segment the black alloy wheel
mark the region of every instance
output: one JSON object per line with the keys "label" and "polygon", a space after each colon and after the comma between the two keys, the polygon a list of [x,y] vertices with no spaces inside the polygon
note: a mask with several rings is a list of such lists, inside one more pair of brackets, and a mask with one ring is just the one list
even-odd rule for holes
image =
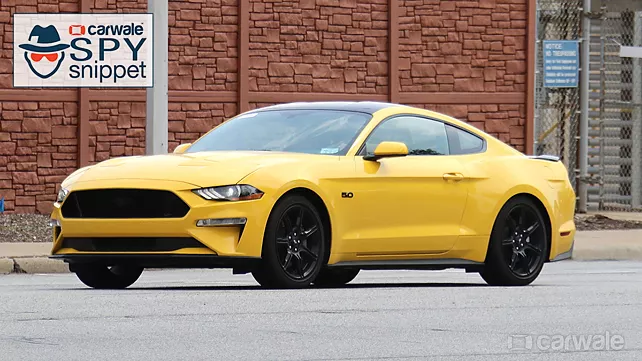
{"label": "black alloy wheel", "polygon": [[505,261],[509,264],[510,269],[517,277],[528,277],[535,271],[541,262],[543,257],[543,251],[546,246],[546,237],[545,228],[535,210],[525,204],[520,204],[511,209],[506,220],[502,240],[502,249]]}
{"label": "black alloy wheel", "polygon": [[492,232],[485,266],[481,275],[488,284],[493,285],[507,286],[526,285],[531,283],[537,278],[543,267],[548,253],[548,230],[542,214],[530,198],[524,197],[518,197],[512,199],[503,207],[498,216]]}
{"label": "black alloy wheel", "polygon": [[321,225],[312,213],[310,209],[302,205],[293,205],[282,215],[277,232],[276,242],[277,246],[277,256],[280,264],[285,273],[293,279],[297,280],[306,279],[314,269],[319,260],[322,240],[320,231]]}
{"label": "black alloy wheel", "polygon": [[317,276],[326,259],[326,243],[324,226],[318,211],[312,203],[302,196],[294,195],[283,199],[275,207],[270,216],[263,242],[262,263],[261,267],[253,272],[254,277],[262,286],[280,288],[299,288],[309,286]]}

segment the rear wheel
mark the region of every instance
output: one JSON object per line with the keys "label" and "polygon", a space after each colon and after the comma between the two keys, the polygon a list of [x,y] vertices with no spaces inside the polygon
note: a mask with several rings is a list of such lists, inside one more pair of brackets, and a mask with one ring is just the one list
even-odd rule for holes
{"label": "rear wheel", "polygon": [[482,277],[489,285],[500,286],[521,286],[530,284],[537,278],[542,269],[548,253],[548,234],[547,225],[540,211],[533,201],[526,197],[517,197],[512,199],[503,207],[498,216],[492,231],[488,252],[484,268],[480,273]]}
{"label": "rear wheel", "polygon": [[143,272],[143,268],[129,265],[119,265],[109,266],[97,264],[85,264],[81,265],[75,265],[74,271],[81,282],[90,287],[97,289],[124,289],[135,283]]}
{"label": "rear wheel", "polygon": [[326,234],[322,219],[316,207],[306,198],[298,195],[288,196],[277,203],[270,216],[267,224],[263,242],[262,259],[260,267],[252,272],[256,281],[264,287],[285,288],[300,288],[309,286],[316,278],[326,258],[327,246]]}
{"label": "rear wheel", "polygon": [[339,268],[331,269],[325,268],[327,269],[322,269],[320,273],[314,282],[314,285],[320,287],[338,287],[343,286],[355,279],[361,269]]}

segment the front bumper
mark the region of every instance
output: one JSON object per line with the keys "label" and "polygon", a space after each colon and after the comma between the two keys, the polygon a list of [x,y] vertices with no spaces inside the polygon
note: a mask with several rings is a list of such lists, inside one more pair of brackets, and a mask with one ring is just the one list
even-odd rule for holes
{"label": "front bumper", "polygon": [[252,257],[225,257],[214,255],[172,254],[57,254],[49,257],[49,258],[62,260],[69,263],[70,271],[74,272],[76,265],[86,263],[110,265],[117,265],[130,264],[145,268],[227,268],[254,269],[260,261],[260,258]]}
{"label": "front bumper", "polygon": [[[113,188],[159,189],[172,191],[185,202],[190,208],[186,215],[181,218],[166,218],[122,219],[118,218],[104,219],[66,218],[62,216],[61,204],[55,203],[51,216],[60,225],[53,228],[53,238],[52,257],[62,258],[66,260],[82,260],[89,256],[113,257],[118,256],[138,257],[139,260],[153,256],[159,259],[169,257],[164,262],[172,262],[179,256],[216,257],[220,259],[228,257],[241,257],[258,258],[261,254],[263,233],[271,207],[268,200],[264,199],[236,202],[208,201],[191,192],[194,186],[186,183],[169,181],[143,180],[115,180],[113,181],[87,182],[76,183],[71,186],[71,191],[90,189]],[[65,239],[98,239],[104,241],[108,239],[130,239],[132,243],[139,239],[148,240],[153,238],[164,239],[185,239],[192,238],[203,246],[189,246],[185,248],[149,249],[134,246],[135,252],[122,249],[92,251],[87,249],[81,250],[69,246]],[[199,219],[221,219],[224,218],[247,218],[245,225],[237,225],[210,227],[200,227],[196,225]],[[209,258],[205,264],[213,262]],[[197,258],[200,262],[205,258]]]}

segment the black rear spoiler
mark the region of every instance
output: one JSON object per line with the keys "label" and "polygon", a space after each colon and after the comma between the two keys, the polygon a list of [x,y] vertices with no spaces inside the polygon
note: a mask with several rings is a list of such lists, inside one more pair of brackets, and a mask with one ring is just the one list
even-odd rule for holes
{"label": "black rear spoiler", "polygon": [[553,162],[558,162],[560,161],[560,157],[552,155],[539,155],[537,156],[527,156],[531,159],[548,161]]}

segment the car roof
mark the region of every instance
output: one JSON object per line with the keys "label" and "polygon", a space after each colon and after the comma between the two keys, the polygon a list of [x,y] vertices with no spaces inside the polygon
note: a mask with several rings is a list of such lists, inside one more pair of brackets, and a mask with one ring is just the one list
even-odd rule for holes
{"label": "car roof", "polygon": [[383,102],[365,101],[325,101],[323,102],[296,102],[280,104],[257,109],[254,111],[277,110],[333,110],[352,111],[373,114],[380,110],[392,107],[403,107],[403,105]]}

